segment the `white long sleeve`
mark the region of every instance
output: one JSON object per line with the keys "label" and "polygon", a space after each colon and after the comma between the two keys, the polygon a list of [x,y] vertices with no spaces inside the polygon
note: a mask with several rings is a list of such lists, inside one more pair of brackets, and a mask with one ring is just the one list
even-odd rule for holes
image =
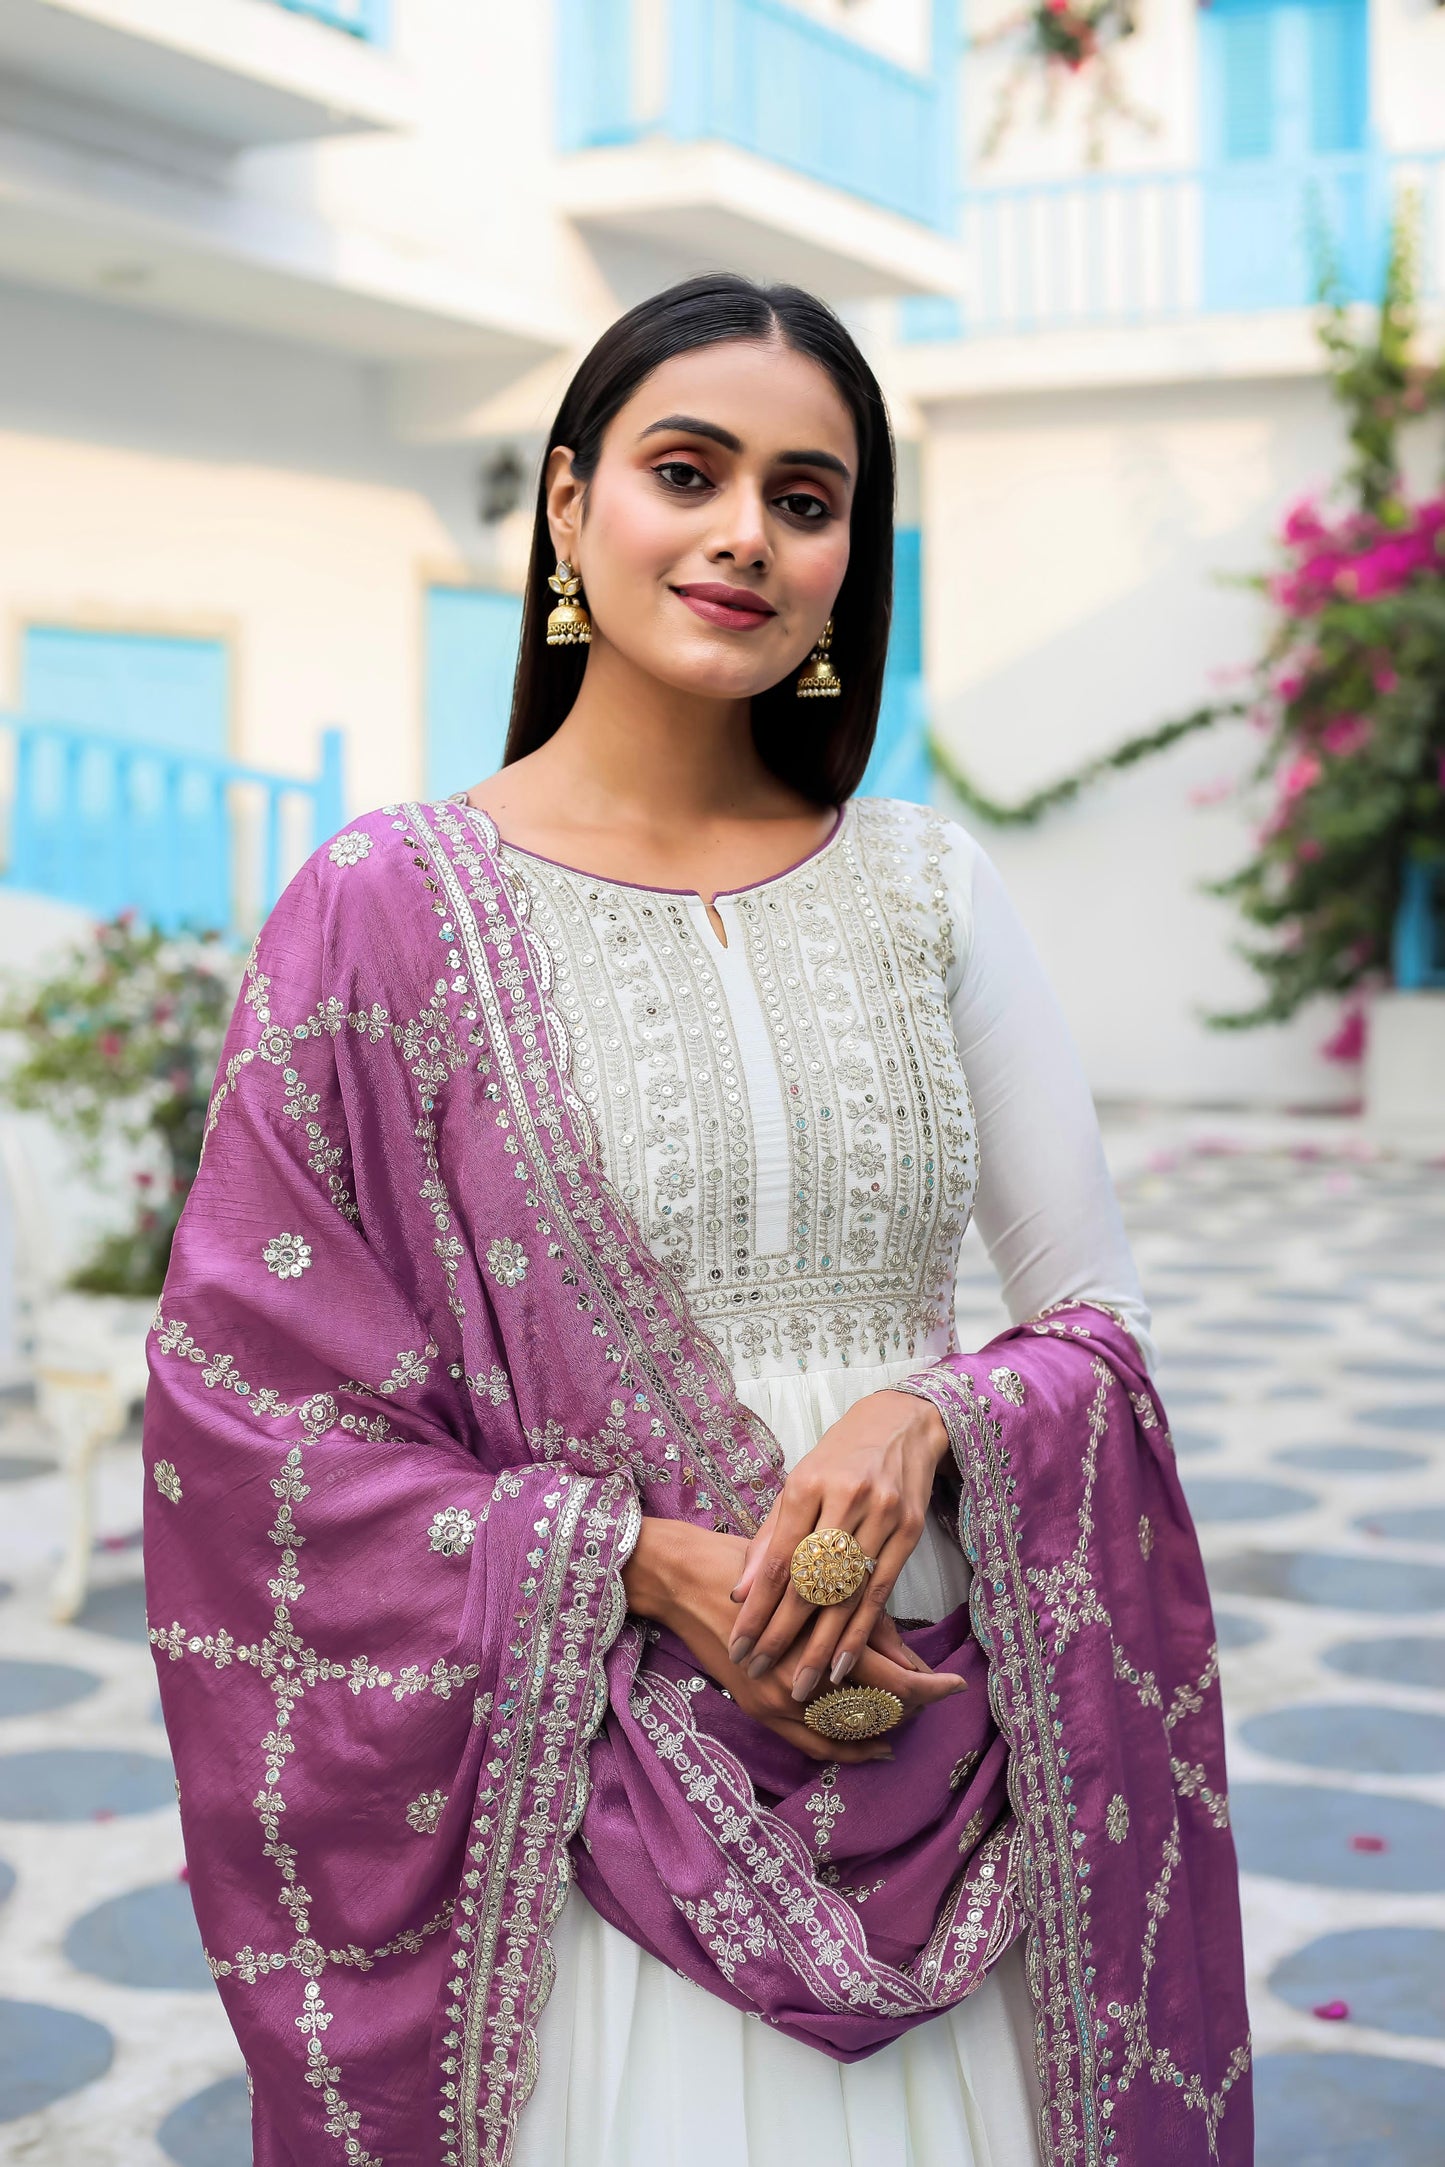
{"label": "white long sleeve", "polygon": [[1155,1359],[1150,1322],[1105,1156],[1092,1097],[1064,1017],[1035,949],[989,857],[963,829],[951,825],[943,870],[958,930],[957,956],[949,988],[954,1030],[974,1103],[980,1162],[975,1218],[1014,1323],[1066,1299],[1091,1298],[1120,1312],[1151,1368]]}

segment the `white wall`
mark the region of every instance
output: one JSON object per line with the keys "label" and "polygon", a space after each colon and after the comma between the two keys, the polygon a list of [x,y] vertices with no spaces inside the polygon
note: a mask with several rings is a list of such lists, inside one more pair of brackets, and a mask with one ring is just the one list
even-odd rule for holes
{"label": "white wall", "polygon": [[[1203,701],[1227,671],[1257,653],[1264,619],[1258,598],[1220,580],[1266,567],[1280,511],[1307,488],[1332,484],[1341,462],[1342,436],[1324,384],[1317,380],[1182,385],[971,402],[933,410],[924,444],[926,653],[938,731],[983,789],[1010,802],[1107,748]],[[1201,1010],[1252,1004],[1258,982],[1231,950],[1242,926],[1228,903],[1199,894],[1199,881],[1231,871],[1249,852],[1253,816],[1239,804],[1193,808],[1190,791],[1245,772],[1260,741],[1240,723],[1192,741],[1027,831],[976,828],[1003,871],[1056,979],[1099,1093],[1201,1101],[1327,1102],[1353,1093],[1352,1073],[1317,1057],[1333,1011],[1279,1029],[1223,1034],[1205,1029]]]}
{"label": "white wall", "polygon": [[379,384],[370,370],[309,352],[15,289],[5,297],[0,386],[0,706],[17,704],[22,628],[33,620],[224,636],[234,644],[234,754],[281,772],[312,773],[319,730],[332,723],[347,729],[348,801],[360,808],[422,784],[422,601],[429,579],[493,575],[497,540],[476,516],[476,449],[410,450],[390,440]]}

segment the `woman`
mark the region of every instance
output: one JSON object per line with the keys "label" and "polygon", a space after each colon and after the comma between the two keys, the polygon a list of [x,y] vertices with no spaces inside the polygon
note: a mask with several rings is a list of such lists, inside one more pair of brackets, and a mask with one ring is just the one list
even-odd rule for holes
{"label": "woman", "polygon": [[[367,2167],[644,2167],[822,2157],[882,2167],[1249,2159],[1248,2054],[1208,1598],[1147,1367],[1147,1324],[1080,1071],[1038,964],[983,854],[924,808],[854,797],[877,722],[891,590],[892,449],[878,385],[840,322],[799,291],[712,276],[646,301],[599,340],[565,397],[545,460],[506,766],[458,801],[378,812],[319,852],[278,905],[251,962],[152,1346],[149,1602],[199,1923],[250,2070],[260,2167],[347,2159]],[[977,1217],[1017,1327],[979,1356],[954,1349],[953,1271],[977,1190]]]}

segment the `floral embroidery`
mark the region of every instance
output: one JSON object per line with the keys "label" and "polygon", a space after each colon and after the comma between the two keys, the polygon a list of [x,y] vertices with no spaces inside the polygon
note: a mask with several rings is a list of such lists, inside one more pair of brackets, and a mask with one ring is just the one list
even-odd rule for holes
{"label": "floral embroidery", "polygon": [[155,1462],[152,1471],[154,1482],[161,1495],[173,1504],[180,1502],[183,1493],[180,1478],[174,1465],[165,1459]]}
{"label": "floral embroidery", "polygon": [[304,1271],[311,1266],[313,1259],[311,1247],[300,1235],[284,1232],[272,1238],[263,1246],[262,1257],[268,1271],[282,1280],[299,1279]]}
{"label": "floral embroidery", "polygon": [[489,1244],[486,1254],[486,1262],[493,1275],[501,1285],[511,1289],[520,1285],[526,1276],[529,1264],[526,1252],[520,1243],[510,1238],[502,1237],[494,1240]]}
{"label": "floral embroidery", "polygon": [[1017,1372],[1003,1365],[990,1371],[989,1381],[1002,1398],[1015,1407],[1023,1407],[1025,1391],[1023,1381]]}
{"label": "floral embroidery", "polygon": [[366,858],[372,847],[372,837],[363,831],[351,830],[338,835],[330,845],[328,855],[332,863],[344,868],[353,866]]}
{"label": "floral embroidery", "polygon": [[449,1506],[435,1515],[430,1525],[429,1540],[431,1549],[447,1557],[461,1556],[470,1548],[475,1537],[478,1523],[470,1512],[459,1506]]}
{"label": "floral embroidery", "polygon": [[1127,1803],[1122,1794],[1116,1794],[1110,1799],[1106,1812],[1106,1832],[1110,1841],[1119,1844],[1126,1840],[1129,1830],[1129,1811]]}
{"label": "floral embroidery", "polygon": [[591,1119],[609,1177],[735,1373],[944,1351],[949,1339],[955,1257],[969,1215],[976,1168],[975,1124],[945,998],[954,927],[940,876],[946,837],[926,809],[865,799],[851,804],[828,847],[798,868],[736,898],[743,950],[772,1057],[787,1148],[786,1187],[765,1180],[742,1076],[748,1053],[711,944],[684,902],[528,859],[518,872],[556,977],[553,998],[571,1046],[571,1077]]}
{"label": "floral embroidery", "polygon": [[410,1828],[419,1835],[430,1835],[435,1833],[447,1804],[447,1795],[439,1789],[423,1793],[409,1804],[406,1810],[406,1819]]}
{"label": "floral embroidery", "polygon": [[1154,1530],[1149,1515],[1145,1514],[1140,1517],[1138,1525],[1138,1542],[1141,1556],[1147,1561],[1151,1555],[1154,1543]]}

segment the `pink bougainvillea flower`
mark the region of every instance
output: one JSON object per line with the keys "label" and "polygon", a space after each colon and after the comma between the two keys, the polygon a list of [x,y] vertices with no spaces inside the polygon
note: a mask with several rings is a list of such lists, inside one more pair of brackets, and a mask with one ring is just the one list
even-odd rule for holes
{"label": "pink bougainvillea flower", "polygon": [[1342,1063],[1359,1061],[1363,1056],[1367,1040],[1367,1024],[1363,1007],[1357,1004],[1347,1010],[1334,1033],[1321,1045],[1320,1051],[1325,1058]]}
{"label": "pink bougainvillea flower", "polygon": [[1381,662],[1374,665],[1373,680],[1375,690],[1383,696],[1392,693],[1398,688],[1399,682],[1398,674],[1388,662]]}
{"label": "pink bougainvillea flower", "polygon": [[122,1040],[117,1033],[108,1031],[101,1034],[97,1042],[100,1053],[107,1060],[116,1060],[122,1051]]}
{"label": "pink bougainvillea flower", "polygon": [[1306,837],[1299,842],[1296,851],[1296,864],[1316,862],[1323,854],[1323,846],[1316,838]]}
{"label": "pink bougainvillea flower", "polygon": [[1294,546],[1320,538],[1326,531],[1319,512],[1316,499],[1307,495],[1290,508],[1285,517],[1282,528],[1282,538],[1287,545]]}
{"label": "pink bougainvillea flower", "polygon": [[1318,782],[1323,772],[1319,759],[1311,752],[1299,756],[1286,767],[1277,780],[1282,800],[1288,803],[1303,795]]}
{"label": "pink bougainvillea flower", "polygon": [[1373,723],[1369,717],[1358,715],[1333,716],[1320,732],[1320,743],[1325,751],[1338,756],[1352,754],[1364,748],[1373,734]]}
{"label": "pink bougainvillea flower", "polygon": [[1349,2004],[1342,2000],[1337,1999],[1313,2006],[1312,2014],[1317,2018],[1329,2021],[1347,2020],[1351,2014]]}

